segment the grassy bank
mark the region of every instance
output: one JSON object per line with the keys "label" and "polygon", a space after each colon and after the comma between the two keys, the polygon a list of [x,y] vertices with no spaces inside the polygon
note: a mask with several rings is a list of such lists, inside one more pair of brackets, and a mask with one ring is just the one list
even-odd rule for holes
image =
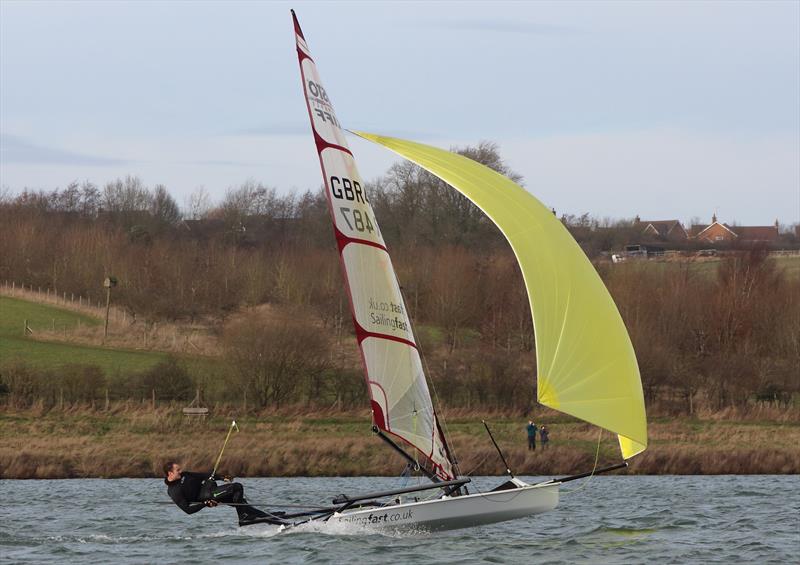
{"label": "grassy bank", "polygon": [[[169,352],[150,349],[146,350],[103,345],[91,341],[102,337],[102,320],[80,311],[7,296],[0,296],[0,363],[19,361],[37,369],[52,370],[57,376],[61,367],[70,365],[96,366],[105,374],[109,381],[112,397],[119,380],[129,378],[131,374],[148,370],[168,358]],[[218,358],[201,355],[189,355],[179,352],[174,354],[206,389],[214,390],[216,376],[221,372],[222,361]],[[69,338],[63,339],[61,332],[66,327],[69,331]],[[34,332],[30,334],[24,333],[25,322]],[[85,339],[85,343],[74,342],[82,335]]]}
{"label": "grassy bank", "polygon": [[[79,327],[89,328],[102,325],[102,321],[87,315],[49,305],[41,304],[0,295],[0,359],[5,360],[19,359],[34,366],[48,369],[76,363],[99,366],[107,375],[148,369],[166,357],[164,353],[152,351],[123,350],[70,343],[60,343],[52,340],[62,328],[73,329]],[[25,319],[34,331],[33,335],[24,335],[23,331]]]}
{"label": "grassy bank", "polygon": [[[397,475],[405,463],[370,434],[368,411],[327,414],[287,408],[283,412],[243,416],[219,407],[207,421],[185,418],[177,406],[150,408],[137,403],[119,403],[106,411],[74,406],[59,410],[29,409],[22,411],[5,409],[0,416],[0,478],[158,477],[161,461],[172,456],[191,468],[211,467],[232,417],[239,423],[242,431],[231,439],[222,464],[223,471],[239,476],[314,476]],[[748,413],[714,415],[704,419],[653,418],[650,423],[650,448],[631,462],[630,474],[777,474],[800,473],[800,426],[795,413],[754,410]],[[497,415],[453,414],[447,420],[450,436],[464,474],[500,474],[504,471],[479,419],[486,416],[515,473],[522,475],[560,475],[592,469],[598,441],[598,429],[550,412],[541,416],[551,430],[551,444],[547,451],[528,452],[525,443],[524,419]],[[616,439],[605,432],[600,441],[599,464],[618,462]]]}

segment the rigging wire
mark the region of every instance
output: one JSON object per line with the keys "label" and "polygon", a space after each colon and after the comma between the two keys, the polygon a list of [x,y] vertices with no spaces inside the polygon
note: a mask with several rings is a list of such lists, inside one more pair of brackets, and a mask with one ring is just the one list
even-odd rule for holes
{"label": "rigging wire", "polygon": [[594,465],[592,471],[590,475],[584,483],[579,487],[575,489],[571,490],[567,490],[563,491],[563,494],[572,494],[580,491],[587,487],[590,482],[595,475],[595,472],[597,468],[599,458],[599,454],[603,430],[604,429],[600,428],[598,436],[597,446],[596,451]]}
{"label": "rigging wire", "polygon": [[[452,437],[443,414],[436,411],[434,411],[435,416],[438,421],[441,422],[445,436],[443,439],[453,459],[456,463],[454,465],[454,471],[457,476],[458,470],[460,458],[456,455],[454,447],[447,439],[447,437]],[[435,397],[437,405],[442,406],[442,404],[437,390],[426,358],[418,343],[417,344],[417,349],[419,353],[425,369],[425,373],[430,376],[429,381]]]}
{"label": "rigging wire", "polygon": [[472,477],[473,473],[480,467],[481,467],[492,453],[491,452],[487,452],[484,456],[477,464],[473,465],[472,469],[468,472],[463,474],[466,477]]}
{"label": "rigging wire", "polygon": [[[406,312],[411,323],[411,329],[415,342],[417,351],[424,366],[425,373],[429,378],[425,380],[429,383],[434,395],[437,405],[442,406],[427,360],[423,351],[415,329],[416,327],[416,322],[412,317],[411,313],[406,306]],[[452,437],[443,414],[437,412],[434,407],[434,415],[437,421],[441,423],[445,437],[442,438],[449,452],[456,463],[452,463],[454,468],[454,475],[458,475],[458,468],[460,460],[456,454],[453,446],[447,439],[447,437]],[[402,288],[399,293],[403,296]]]}

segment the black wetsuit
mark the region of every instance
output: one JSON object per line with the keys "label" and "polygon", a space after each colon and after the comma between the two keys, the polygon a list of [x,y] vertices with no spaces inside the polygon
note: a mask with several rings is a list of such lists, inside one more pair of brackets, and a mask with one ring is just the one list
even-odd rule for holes
{"label": "black wetsuit", "polygon": [[178,507],[188,514],[192,514],[206,507],[203,503],[208,500],[225,503],[242,504],[242,506],[235,506],[240,524],[249,523],[256,521],[265,521],[270,515],[248,505],[243,495],[243,486],[239,483],[226,483],[218,486],[215,481],[222,480],[220,476],[216,475],[210,479],[205,473],[181,472],[181,479],[169,482],[165,479],[168,489],[168,494]]}
{"label": "black wetsuit", "polygon": [[[202,502],[201,496],[201,492],[204,482],[210,477],[204,473],[182,472],[180,479],[171,482],[165,479],[165,483],[168,488],[168,494],[175,504],[187,514],[192,514],[204,508],[204,504],[190,504],[193,503]],[[222,477],[214,476],[212,480],[222,480]]]}

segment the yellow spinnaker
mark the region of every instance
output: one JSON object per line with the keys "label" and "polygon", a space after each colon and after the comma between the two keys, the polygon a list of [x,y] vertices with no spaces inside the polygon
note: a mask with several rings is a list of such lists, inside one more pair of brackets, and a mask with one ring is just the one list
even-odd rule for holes
{"label": "yellow spinnaker", "polygon": [[540,403],[611,431],[618,434],[623,458],[627,459],[643,451],[647,445],[647,426],[640,375],[634,351],[620,314],[598,274],[577,243],[553,213],[522,187],[489,168],[461,155],[418,143],[361,132],[352,132],[393,151],[430,172],[455,188],[473,202],[498,226],[509,242],[521,267],[532,311],[536,342],[538,374],[538,399]]}

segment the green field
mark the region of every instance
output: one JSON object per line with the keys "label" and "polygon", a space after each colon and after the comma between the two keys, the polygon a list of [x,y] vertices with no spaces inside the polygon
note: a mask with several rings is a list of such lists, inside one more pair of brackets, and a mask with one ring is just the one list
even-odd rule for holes
{"label": "green field", "polygon": [[785,256],[781,257],[774,257],[773,259],[778,268],[783,270],[784,273],[787,278],[794,279],[800,278],[800,256]]}
{"label": "green field", "polygon": [[24,337],[23,332],[24,322],[27,318],[30,328],[52,328],[55,319],[55,328],[76,327],[79,321],[81,325],[97,325],[102,322],[95,318],[51,306],[0,296],[0,362],[19,360],[36,367],[45,368],[55,368],[68,364],[86,364],[99,366],[109,375],[144,370],[151,367],[166,357],[166,353],[143,351],[119,350],[97,347],[40,341],[32,337]]}
{"label": "green field", "polygon": [[[706,260],[696,261],[632,260],[617,266],[617,268],[624,264],[627,268],[640,268],[664,273],[680,269],[688,269],[690,273],[710,278],[716,277],[722,258],[711,258]],[[776,256],[769,259],[775,266],[778,271],[782,273],[787,280],[795,280],[800,279],[800,256]]]}

